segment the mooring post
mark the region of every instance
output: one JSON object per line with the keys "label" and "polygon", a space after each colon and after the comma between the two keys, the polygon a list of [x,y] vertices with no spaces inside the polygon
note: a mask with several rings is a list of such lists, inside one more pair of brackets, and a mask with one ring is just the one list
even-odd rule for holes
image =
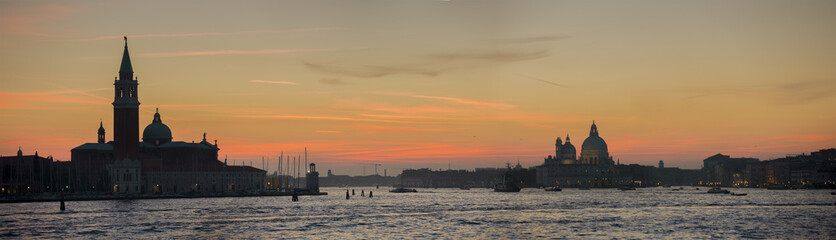
{"label": "mooring post", "polygon": [[347,200],[350,199],[349,191],[347,189],[346,191],[346,198]]}
{"label": "mooring post", "polygon": [[64,198],[62,195],[60,202],[60,211],[65,211],[65,203]]}
{"label": "mooring post", "polygon": [[372,198],[373,197],[373,193],[374,192],[370,191],[369,196],[369,198]]}

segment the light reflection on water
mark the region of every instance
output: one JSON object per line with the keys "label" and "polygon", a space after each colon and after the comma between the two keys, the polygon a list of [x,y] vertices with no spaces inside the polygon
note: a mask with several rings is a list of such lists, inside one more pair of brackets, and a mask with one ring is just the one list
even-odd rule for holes
{"label": "light reflection on water", "polygon": [[[301,196],[299,202],[291,202],[289,197],[266,197],[138,200],[67,202],[68,211],[59,212],[57,202],[0,204],[0,237],[45,238],[321,238],[337,239],[370,238],[477,238],[481,239],[538,238],[790,238],[832,239],[836,234],[836,196],[830,195],[830,190],[797,190],[775,191],[756,189],[732,189],[748,196],[718,195],[688,187],[681,191],[674,191],[670,188],[650,188],[623,192],[616,189],[596,189],[585,191],[566,189],[561,192],[546,192],[539,189],[525,189],[520,193],[495,193],[488,189],[419,189],[419,193],[389,193],[387,189],[355,188],[358,194],[345,201],[345,189],[327,188],[328,196]],[[360,189],[374,192],[374,198],[359,197]]]}

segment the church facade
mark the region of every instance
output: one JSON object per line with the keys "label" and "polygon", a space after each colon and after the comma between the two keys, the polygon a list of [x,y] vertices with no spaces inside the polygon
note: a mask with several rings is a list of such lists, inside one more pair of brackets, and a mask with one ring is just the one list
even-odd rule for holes
{"label": "church facade", "polygon": [[141,141],[139,141],[139,123],[138,78],[134,77],[126,40],[118,78],[114,82],[115,94],[113,103],[114,109],[114,125],[113,141],[105,142],[105,130],[101,122],[97,133],[99,140],[95,143],[85,143],[71,150],[71,159],[72,167],[75,171],[76,192],[106,192],[130,194],[155,193],[219,193],[257,191],[263,189],[266,171],[248,166],[230,166],[218,159],[219,148],[216,139],[213,143],[207,142],[205,132],[200,143],[178,141],[174,141],[171,129],[163,122],[158,108],[154,116],[152,122],[144,128]]}
{"label": "church facade", "polygon": [[596,125],[593,121],[589,135],[583,142],[581,146],[581,152],[578,158],[576,150],[567,134],[565,143],[559,138],[556,139],[555,148],[555,155],[550,155],[545,159],[544,164],[536,167],[536,174],[537,184],[541,186],[582,187],[611,187],[629,183],[629,179],[623,179],[618,177],[615,171],[615,164],[612,158],[609,154],[606,142],[600,136]]}

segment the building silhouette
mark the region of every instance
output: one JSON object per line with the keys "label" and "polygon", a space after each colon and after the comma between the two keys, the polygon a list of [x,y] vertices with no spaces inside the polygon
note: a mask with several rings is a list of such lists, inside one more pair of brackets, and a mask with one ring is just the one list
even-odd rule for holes
{"label": "building silhouette", "polygon": [[56,168],[57,164],[54,164],[52,157],[40,157],[36,151],[33,155],[23,155],[23,151],[19,148],[15,156],[6,156],[0,157],[0,194],[14,194],[34,192],[48,192],[58,188],[56,181]]}
{"label": "building silhouette", "polygon": [[603,138],[600,137],[597,126],[593,121],[590,130],[589,135],[582,144],[580,158],[576,158],[576,148],[571,144],[568,134],[565,143],[562,143],[561,139],[557,138],[555,146],[555,155],[545,158],[544,164],[536,167],[536,174],[537,184],[542,186],[587,187],[605,187],[628,184],[630,183],[629,179],[618,177],[614,168],[615,164],[612,158],[609,154],[607,145]]}
{"label": "building silhouette", "polygon": [[71,150],[72,167],[76,169],[75,192],[108,192],[132,194],[145,193],[189,193],[257,191],[262,189],[266,172],[250,166],[230,166],[218,159],[219,148],[216,140],[212,143],[207,141],[205,132],[201,143],[174,141],[171,129],[164,123],[158,108],[155,113],[152,122],[144,128],[141,142],[139,135],[139,114],[138,78],[134,76],[126,38],[125,46],[118,76],[114,83],[115,94],[113,103],[114,111],[113,141],[105,142],[105,130],[101,122],[97,132],[97,143],[85,143]]}

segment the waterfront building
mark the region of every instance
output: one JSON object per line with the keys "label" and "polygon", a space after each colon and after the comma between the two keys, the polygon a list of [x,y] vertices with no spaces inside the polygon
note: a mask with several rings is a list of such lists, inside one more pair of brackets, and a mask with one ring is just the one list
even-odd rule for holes
{"label": "waterfront building", "polygon": [[750,158],[732,158],[726,155],[718,154],[705,159],[703,171],[706,177],[706,185],[753,187],[764,187],[776,189],[801,188],[836,188],[836,149],[830,148],[807,154],[795,155],[766,161]]}
{"label": "waterfront building", "polygon": [[703,169],[705,182],[704,185],[713,186],[743,186],[748,185],[746,180],[745,171],[748,165],[758,163],[760,160],[753,158],[733,158],[727,155],[720,154],[718,153],[703,160]]}
{"label": "waterfront building", "polygon": [[571,144],[568,134],[565,143],[562,143],[560,138],[557,138],[555,146],[555,155],[545,158],[544,164],[536,167],[536,180],[538,185],[545,186],[578,187],[606,187],[626,184],[630,183],[629,179],[617,177],[614,167],[615,163],[609,154],[606,142],[600,137],[597,126],[593,121],[590,129],[589,135],[584,141],[581,146],[581,153],[579,158],[576,158],[576,152],[575,147]]}
{"label": "waterfront building", "polygon": [[36,151],[33,155],[23,155],[23,151],[19,148],[15,156],[4,156],[0,157],[0,194],[11,194],[34,193],[53,191],[56,187],[55,176],[55,165],[52,158],[40,157]]}
{"label": "waterfront building", "polygon": [[266,171],[249,166],[229,166],[218,159],[219,148],[216,140],[212,143],[208,142],[204,132],[202,141],[198,143],[179,141],[174,141],[171,129],[163,123],[161,115],[157,109],[150,124],[144,128],[141,143],[139,139],[138,109],[140,105],[138,95],[138,78],[134,77],[126,39],[119,75],[114,83],[115,93],[113,104],[114,108],[114,128],[113,141],[105,143],[105,130],[101,122],[97,132],[97,143],[85,143],[71,150],[72,168],[77,169],[78,183],[73,191],[99,191],[119,193],[188,193],[260,191],[263,187]]}
{"label": "waterfront building", "polygon": [[306,188],[308,192],[313,193],[318,193],[319,191],[319,174],[316,170],[316,166],[314,163],[310,163],[308,171],[307,171],[305,179],[306,179]]}

